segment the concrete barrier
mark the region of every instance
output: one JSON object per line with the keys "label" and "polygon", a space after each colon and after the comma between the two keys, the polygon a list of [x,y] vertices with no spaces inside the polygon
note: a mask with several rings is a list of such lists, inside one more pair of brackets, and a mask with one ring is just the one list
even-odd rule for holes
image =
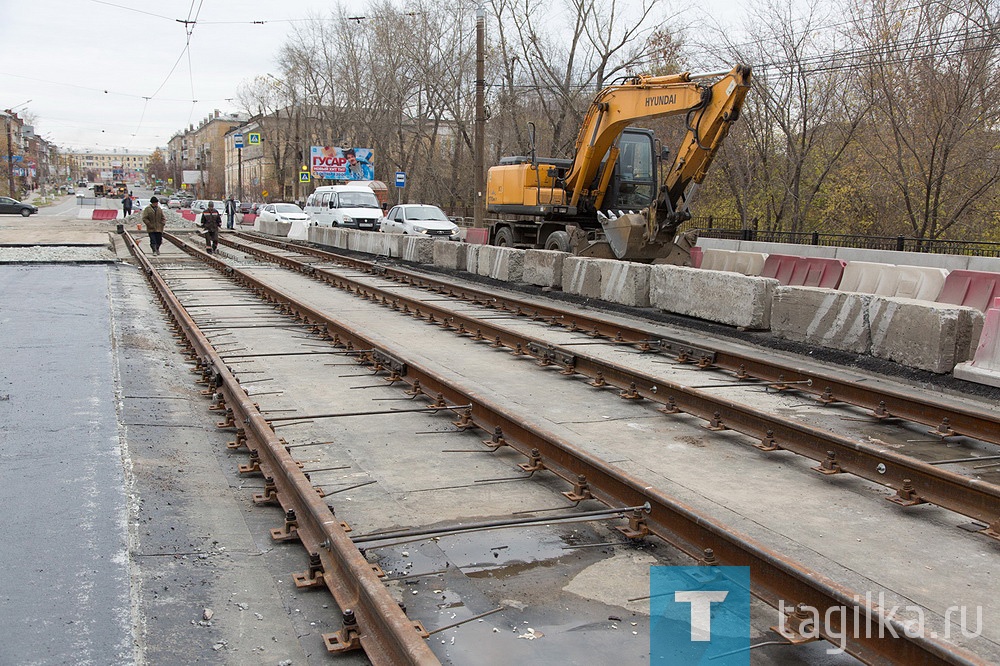
{"label": "concrete barrier", "polygon": [[862,354],[871,354],[871,332],[868,323],[868,308],[871,295],[814,287],[782,286],[775,289],[771,313],[771,330],[776,337],[828,348]]}
{"label": "concrete barrier", "polygon": [[935,373],[951,373],[956,364],[970,359],[973,342],[978,340],[983,326],[983,313],[975,308],[892,297],[872,296],[868,316],[870,322],[872,342],[872,355]]}
{"label": "concrete barrier", "polygon": [[650,274],[650,301],[653,306],[670,312],[749,329],[769,329],[771,324],[771,303],[775,288],[779,286],[776,280],[733,273],[664,265],[653,265]]}
{"label": "concrete barrier", "polygon": [[847,264],[839,289],[845,291],[867,293],[880,296],[935,301],[943,288],[948,274],[947,270],[935,267],[907,266],[867,262],[853,261]]}
{"label": "concrete barrier", "polygon": [[464,271],[467,269],[467,249],[469,245],[464,243],[449,241],[435,241],[433,247],[433,262],[435,266],[451,270]]}
{"label": "concrete barrier", "polygon": [[764,253],[737,251],[710,248],[703,251],[699,267],[706,270],[713,270],[735,272],[747,275],[760,275],[764,268],[768,255]]}
{"label": "concrete barrier", "polygon": [[620,261],[613,261],[601,265],[601,299],[607,301],[637,307],[648,307],[650,303],[650,273],[651,265]]}
{"label": "concrete barrier", "polygon": [[613,263],[613,260],[571,256],[564,259],[563,266],[563,290],[567,293],[578,295],[587,298],[602,298],[602,263]]}
{"label": "concrete barrier", "polygon": [[523,269],[525,250],[506,247],[484,245],[480,246],[477,266],[477,274],[508,282],[521,282],[523,278]]}
{"label": "concrete barrier", "polygon": [[119,211],[111,209],[93,209],[91,219],[96,220],[112,220],[117,218]]}
{"label": "concrete barrier", "polygon": [[986,311],[983,329],[972,361],[959,364],[955,367],[953,373],[955,377],[965,380],[996,387],[1000,387],[1000,297],[994,299],[992,306]]}
{"label": "concrete barrier", "polygon": [[402,240],[398,240],[399,256],[402,260],[418,263],[428,264],[433,263],[433,246],[435,242],[432,238],[422,236],[400,235],[396,235]]}
{"label": "concrete barrier", "polygon": [[564,260],[571,255],[563,252],[548,250],[529,249],[525,251],[523,270],[523,282],[533,285],[558,289],[562,288],[562,277]]}
{"label": "concrete barrier", "polygon": [[480,251],[485,246],[478,244],[468,244],[466,248],[466,272],[473,274],[478,274],[478,267]]}

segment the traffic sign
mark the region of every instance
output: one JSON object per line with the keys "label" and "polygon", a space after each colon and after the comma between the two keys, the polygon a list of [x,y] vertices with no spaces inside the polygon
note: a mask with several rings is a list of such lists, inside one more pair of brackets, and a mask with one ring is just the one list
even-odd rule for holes
{"label": "traffic sign", "polygon": [[263,190],[261,194],[263,198],[264,197],[268,197],[269,194],[267,190]]}
{"label": "traffic sign", "polygon": [[261,134],[258,132],[252,132],[248,134],[248,143],[252,145],[256,145],[261,143]]}
{"label": "traffic sign", "polygon": [[244,147],[243,138],[243,133],[239,133],[234,135],[234,147],[237,149],[241,149]]}
{"label": "traffic sign", "polygon": [[406,173],[402,171],[397,171],[395,174],[395,185],[397,188],[401,188],[405,187],[406,183]]}
{"label": "traffic sign", "polygon": [[311,182],[311,174],[308,172],[300,172],[299,177],[299,182],[306,183]]}

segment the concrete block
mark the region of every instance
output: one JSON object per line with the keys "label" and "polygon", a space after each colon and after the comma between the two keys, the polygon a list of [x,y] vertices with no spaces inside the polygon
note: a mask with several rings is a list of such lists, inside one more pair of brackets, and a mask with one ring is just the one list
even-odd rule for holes
{"label": "concrete block", "polygon": [[453,270],[465,271],[467,267],[468,244],[451,241],[435,241],[433,247],[433,261],[434,265],[442,268]]}
{"label": "concrete block", "polygon": [[562,278],[564,259],[572,255],[562,252],[547,250],[529,249],[525,251],[523,270],[523,282],[544,287],[549,287],[558,289],[562,287]]}
{"label": "concrete block", "polygon": [[772,296],[779,285],[777,280],[731,273],[665,265],[653,265],[650,274],[650,301],[653,306],[667,311],[748,329],[765,330],[770,328]]}
{"label": "concrete block", "polygon": [[481,245],[479,250],[477,266],[476,267],[476,274],[483,276],[489,276],[494,259],[497,247],[490,245]]}
{"label": "concrete block", "polygon": [[649,290],[651,265],[620,261],[601,264],[601,299],[607,301],[635,307],[648,307],[650,303]]}
{"label": "concrete block", "polygon": [[487,246],[480,246],[477,267],[477,274],[508,282],[521,282],[523,278],[523,267],[525,250],[507,247]]}
{"label": "concrete block", "polygon": [[313,243],[328,246],[332,245],[332,240],[331,229],[327,227],[319,227],[318,226],[308,228],[307,233],[307,241]]}
{"label": "concrete block", "polygon": [[588,298],[601,298],[602,265],[606,263],[614,263],[614,260],[569,256],[564,259],[563,266],[563,290],[568,293],[579,295]]}
{"label": "concrete block", "polygon": [[871,334],[868,322],[868,306],[871,299],[870,295],[823,288],[791,286],[779,286],[774,291],[771,314],[771,331],[777,337],[818,346],[846,351],[858,354],[871,354]]}
{"label": "concrete block", "polygon": [[433,246],[435,242],[433,238],[406,235],[402,235],[400,243],[400,258],[406,261],[418,263],[429,264],[433,262]]}
{"label": "concrete block", "polygon": [[970,358],[973,341],[978,341],[984,322],[983,313],[976,308],[898,298],[873,296],[868,306],[872,340],[872,355],[935,373],[950,373],[956,365]]}
{"label": "concrete block", "polygon": [[466,251],[466,272],[473,274],[478,274],[479,257],[481,249],[486,246],[479,244],[467,244]]}

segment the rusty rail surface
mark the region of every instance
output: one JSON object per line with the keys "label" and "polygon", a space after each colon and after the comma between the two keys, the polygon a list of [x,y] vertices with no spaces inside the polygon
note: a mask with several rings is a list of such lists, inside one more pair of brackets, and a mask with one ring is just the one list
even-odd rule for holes
{"label": "rusty rail surface", "polygon": [[[492,448],[509,447],[526,457],[525,474],[548,470],[578,489],[586,488],[589,495],[613,508],[649,504],[649,511],[633,513],[628,526],[619,528],[626,537],[639,538],[652,533],[703,564],[750,566],[753,594],[775,607],[782,601],[811,606],[832,620],[832,630],[820,629],[824,639],[844,636],[846,652],[870,664],[946,664],[983,665],[987,663],[964,648],[930,637],[911,635],[898,620],[865,603],[864,596],[758,543],[748,536],[729,529],[614,466],[496,404],[488,398],[454,384],[429,369],[396,357],[389,345],[376,336],[356,331],[293,296],[166,234],[166,238],[186,252],[212,264],[238,283],[345,349],[366,350],[366,358],[375,370],[390,372],[387,382],[407,385],[410,395],[424,395],[440,404],[472,404],[455,424],[460,429],[478,428],[493,435],[483,443]],[[873,632],[870,627],[893,626],[893,632]]]}
{"label": "rusty rail surface", "polygon": [[983,523],[985,535],[1000,539],[1000,486],[974,479],[898,453],[888,448],[862,443],[823,429],[786,420],[755,408],[629,368],[492,324],[487,320],[459,313],[416,298],[388,291],[303,262],[224,239],[226,243],[239,250],[308,275],[359,296],[451,330],[536,359],[541,365],[559,368],[567,375],[579,374],[592,379],[591,384],[620,389],[623,398],[649,400],[660,404],[667,415],[689,414],[707,421],[710,429],[719,431],[731,429],[758,440],[757,448],[766,451],[787,450],[820,462],[815,471],[830,475],[845,473],[852,474],[895,490],[895,494],[887,499],[904,507],[930,503],[956,512]]}
{"label": "rusty rail surface", "polygon": [[[319,565],[312,565],[304,576],[314,580],[319,578],[345,613],[345,628],[323,636],[329,650],[335,652],[354,649],[360,645],[374,664],[414,664],[431,665],[440,663],[426,643],[423,629],[408,618],[365,558],[351,540],[331,508],[322,499],[322,490],[313,486],[205,336],[163,279],[140,250],[130,234],[125,233],[127,242],[162,304],[174,321],[175,336],[187,346],[204,379],[226,414],[226,420],[218,426],[236,428],[237,439],[231,446],[245,444],[259,455],[259,464],[266,477],[266,492],[254,501],[277,501],[285,511],[286,521],[281,536],[297,537]],[[222,269],[224,264],[205,254],[200,259]],[[347,609],[353,610],[354,618],[348,618]]]}
{"label": "rusty rail surface", "polygon": [[933,403],[899,389],[883,386],[872,388],[856,383],[856,378],[828,370],[805,369],[750,355],[717,343],[693,342],[552,305],[526,301],[503,294],[435,279],[417,272],[307,246],[239,232],[238,236],[273,247],[306,254],[384,276],[410,285],[433,290],[457,299],[467,300],[567,327],[574,327],[604,338],[650,350],[667,352],[705,369],[718,368],[771,383],[795,381],[803,392],[812,393],[824,404],[844,403],[870,410],[873,417],[881,420],[895,418],[931,426],[931,433],[942,438],[963,435],[1000,445],[1000,416],[988,410],[955,403],[945,405]]}

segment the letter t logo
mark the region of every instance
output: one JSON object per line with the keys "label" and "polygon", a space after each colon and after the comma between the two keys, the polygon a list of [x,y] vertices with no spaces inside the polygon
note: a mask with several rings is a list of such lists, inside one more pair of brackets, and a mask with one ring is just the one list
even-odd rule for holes
{"label": "letter t logo", "polygon": [[692,642],[702,642],[711,641],[711,603],[724,601],[728,595],[728,591],[674,591],[674,601],[678,603],[691,603],[690,613],[691,623],[690,638]]}

